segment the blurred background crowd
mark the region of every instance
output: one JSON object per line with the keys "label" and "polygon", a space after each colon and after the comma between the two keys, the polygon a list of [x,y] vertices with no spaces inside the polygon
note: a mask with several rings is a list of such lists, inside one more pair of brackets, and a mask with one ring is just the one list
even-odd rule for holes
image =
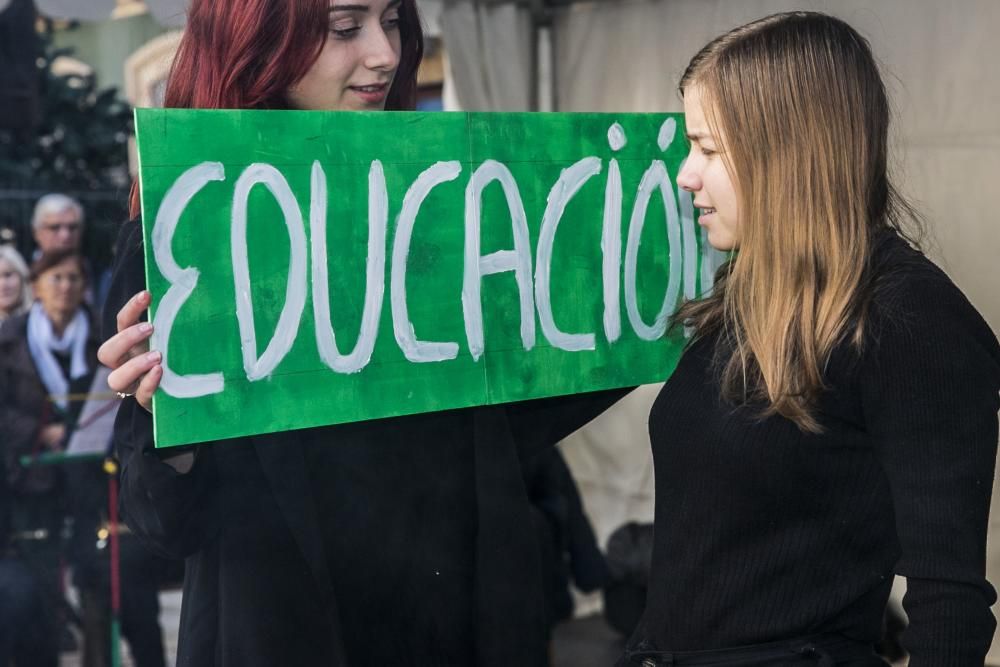
{"label": "blurred background crowd", "polygon": [[[108,285],[116,227],[125,219],[128,189],[134,177],[131,108],[157,105],[184,25],[183,0],[0,0],[0,467],[0,666],[81,664],[93,667],[121,663],[119,636],[128,644],[127,660],[141,667],[169,664],[177,618],[172,595],[183,573],[183,564],[163,560],[144,550],[115,521],[116,465],[108,446],[116,404],[96,359],[100,309]],[[1000,181],[1000,80],[995,73],[1000,6],[995,0],[961,0],[946,7],[930,0],[418,0],[428,33],[427,55],[419,76],[421,110],[679,111],[675,83],[690,54],[709,37],[753,18],[794,7],[835,13],[867,33],[893,84],[900,180],[932,224],[927,248],[999,332],[1000,230],[995,223],[995,183]],[[611,664],[641,613],[649,558],[653,490],[648,438],[640,427],[658,388],[646,387],[524,471],[546,554],[554,664]],[[904,620],[889,614],[885,654],[900,658],[893,639]],[[990,579],[998,582],[1000,549],[995,528],[990,539]],[[169,613],[159,620],[164,599]]]}

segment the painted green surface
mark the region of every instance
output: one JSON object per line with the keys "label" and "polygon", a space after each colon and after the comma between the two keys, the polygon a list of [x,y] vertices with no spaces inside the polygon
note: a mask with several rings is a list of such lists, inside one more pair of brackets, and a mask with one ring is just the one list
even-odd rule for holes
{"label": "painted green surface", "polygon": [[[170,249],[179,267],[197,267],[197,286],[179,311],[166,344],[170,368],[180,375],[222,372],[224,390],[198,398],[178,398],[160,390],[154,398],[154,423],[158,447],[390,416],[582,392],[665,380],[675,366],[685,339],[677,330],[654,341],[641,340],[631,326],[624,301],[625,270],[619,266],[621,338],[609,344],[603,327],[602,238],[606,186],[612,157],[620,164],[622,187],[621,255],[623,259],[638,185],[653,161],[665,162],[675,207],[680,201],[674,179],[687,150],[681,115],[651,114],[389,113],[136,110],[148,286],[153,295],[153,316],[169,286],[153,255],[151,235],[165,193],[186,170],[207,160],[224,164],[224,180],[206,184],[182,212]],[[249,382],[244,367],[235,301],[231,230],[235,182],[249,165],[263,162],[277,168],[294,194],[309,238],[311,171],[317,160],[325,173],[328,192],[327,253],[331,320],[340,351],[349,352],[357,340],[365,291],[370,166],[376,159],[383,165],[388,198],[384,300],[372,359],[359,373],[337,374],[323,363],[317,350],[311,285],[292,348],[269,377]],[[530,351],[522,347],[519,291],[512,271],[482,277],[484,353],[475,361],[467,341],[462,300],[467,186],[473,172],[488,159],[502,162],[515,178],[527,217],[534,272],[541,223],[548,197],[563,171],[588,156],[600,159],[601,169],[568,203],[556,234],[550,271],[553,319],[563,332],[595,334],[594,350],[568,351],[552,347],[535,314],[536,343]],[[679,217],[674,232],[685,243],[669,244],[664,201],[657,191],[650,200],[637,261],[638,307],[645,323],[652,323],[664,300],[671,263],[684,279],[678,296],[699,294],[706,285],[711,262],[702,257],[703,237],[690,212]],[[257,184],[248,195],[247,242],[258,355],[268,345],[285,301],[292,245],[279,205],[266,187]],[[425,363],[409,362],[395,340],[390,302],[392,246],[404,194],[424,170],[439,161],[460,161],[460,176],[433,189],[421,207],[413,228],[405,279],[410,322],[418,340],[458,343],[457,359]],[[513,248],[511,217],[500,185],[494,182],[483,190],[480,255]],[[664,152],[656,142],[662,126],[670,117],[677,124],[675,138]],[[617,153],[609,147],[608,130],[618,122],[629,140]]]}

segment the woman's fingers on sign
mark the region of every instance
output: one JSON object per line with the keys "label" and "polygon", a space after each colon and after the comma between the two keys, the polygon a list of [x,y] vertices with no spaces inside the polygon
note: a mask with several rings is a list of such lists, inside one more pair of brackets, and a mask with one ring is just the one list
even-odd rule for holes
{"label": "woman's fingers on sign", "polygon": [[[109,374],[108,385],[112,391],[130,394],[135,393],[147,374],[162,361],[162,355],[158,352],[151,352],[132,358],[120,365]],[[153,388],[158,387],[159,379],[157,378]]]}
{"label": "woman's fingers on sign", "polygon": [[152,408],[152,397],[159,385],[162,375],[162,366],[156,364],[143,376],[135,392],[135,398],[142,407],[151,412]]}
{"label": "woman's fingers on sign", "polygon": [[120,332],[138,322],[143,312],[150,306],[151,296],[147,290],[143,290],[135,295],[124,304],[117,315],[117,329]]}
{"label": "woman's fingers on sign", "polygon": [[163,356],[158,352],[150,352],[131,358],[121,364],[110,373],[108,380],[109,387],[114,391],[118,392],[131,393],[136,385],[151,368],[161,362]]}
{"label": "woman's fingers on sign", "polygon": [[117,317],[118,333],[105,342],[98,351],[98,358],[101,363],[113,369],[117,368],[132,358],[143,355],[148,349],[148,339],[152,333],[152,325],[147,322],[139,322],[139,317],[148,304],[148,297],[144,300],[138,298],[149,294],[143,291],[123,306]]}
{"label": "woman's fingers on sign", "polygon": [[142,356],[148,349],[148,340],[152,332],[152,325],[142,322],[131,326],[112,337],[101,346],[98,352],[98,359],[105,365],[113,369],[117,368],[131,359]]}

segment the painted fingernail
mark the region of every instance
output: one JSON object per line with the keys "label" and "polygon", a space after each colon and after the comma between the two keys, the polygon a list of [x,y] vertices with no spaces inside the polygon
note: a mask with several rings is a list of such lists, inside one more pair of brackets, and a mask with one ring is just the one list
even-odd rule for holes
{"label": "painted fingernail", "polygon": [[154,362],[158,363],[161,359],[161,353],[158,351],[154,351],[147,354],[147,361]]}
{"label": "painted fingernail", "polygon": [[149,322],[144,322],[139,325],[139,332],[144,334],[152,331],[152,326]]}

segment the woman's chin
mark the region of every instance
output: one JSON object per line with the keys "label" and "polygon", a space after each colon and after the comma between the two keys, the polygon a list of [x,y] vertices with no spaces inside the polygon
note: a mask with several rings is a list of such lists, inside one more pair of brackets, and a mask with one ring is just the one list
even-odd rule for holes
{"label": "woman's chin", "polygon": [[736,242],[729,233],[715,233],[710,229],[707,235],[707,239],[710,246],[716,250],[722,252],[728,252],[736,248]]}

